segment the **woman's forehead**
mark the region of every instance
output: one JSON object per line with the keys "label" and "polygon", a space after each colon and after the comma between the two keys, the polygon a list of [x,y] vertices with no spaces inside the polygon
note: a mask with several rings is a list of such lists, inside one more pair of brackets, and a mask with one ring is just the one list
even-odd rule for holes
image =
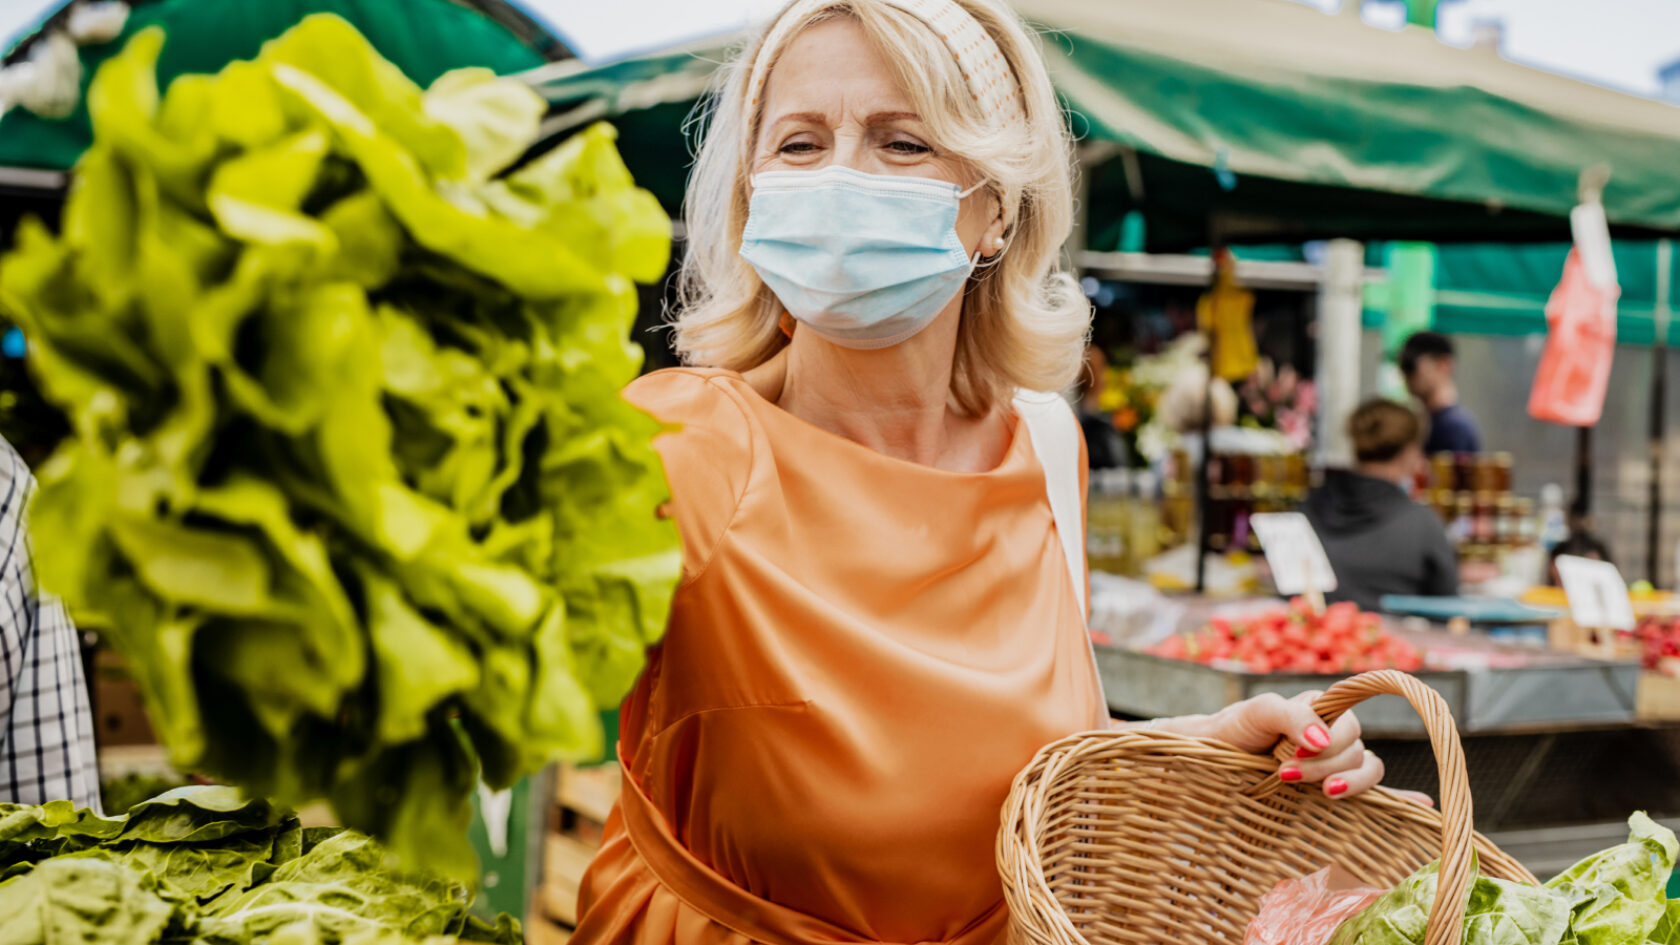
{"label": "woman's forehead", "polygon": [[848,18],[837,18],[812,24],[789,40],[766,77],[765,124],[776,122],[788,114],[823,115],[833,120],[860,113],[867,116],[892,116],[889,121],[915,114],[909,97],[890,62],[857,22]]}

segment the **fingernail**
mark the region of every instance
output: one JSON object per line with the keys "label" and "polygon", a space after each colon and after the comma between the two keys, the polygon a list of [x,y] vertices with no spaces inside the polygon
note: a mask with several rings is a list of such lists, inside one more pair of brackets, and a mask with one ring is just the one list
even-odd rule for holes
{"label": "fingernail", "polygon": [[1325,790],[1328,795],[1333,797],[1338,796],[1344,793],[1348,790],[1348,784],[1344,779],[1337,777],[1329,778],[1325,783]]}
{"label": "fingernail", "polygon": [[1321,751],[1331,745],[1331,738],[1328,732],[1323,726],[1315,724],[1307,728],[1304,734],[1304,740],[1311,746]]}
{"label": "fingernail", "polygon": [[1278,776],[1282,781],[1289,782],[1299,781],[1303,776],[1302,772],[1299,768],[1292,766],[1284,766],[1278,772]]}
{"label": "fingernail", "polygon": [[1307,759],[1316,758],[1321,752],[1308,747],[1302,746],[1297,748],[1296,757],[1299,759]]}

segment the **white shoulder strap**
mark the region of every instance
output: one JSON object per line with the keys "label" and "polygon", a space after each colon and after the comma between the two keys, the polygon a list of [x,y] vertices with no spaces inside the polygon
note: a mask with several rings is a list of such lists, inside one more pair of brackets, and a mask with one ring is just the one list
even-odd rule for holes
{"label": "white shoulder strap", "polygon": [[1080,428],[1070,406],[1059,394],[1023,391],[1014,398],[1014,406],[1027,428],[1034,449],[1044,470],[1047,496],[1069,574],[1080,610],[1082,626],[1098,701],[1093,725],[1096,730],[1106,730],[1109,724],[1108,705],[1103,689],[1102,677],[1087,629],[1090,611],[1086,596],[1084,518],[1079,486]]}
{"label": "white shoulder strap", "polygon": [[1079,424],[1066,400],[1054,393],[1020,391],[1014,401],[1014,406],[1027,427],[1034,450],[1044,470],[1048,499],[1081,611],[1088,616],[1089,610],[1086,598],[1084,522],[1079,487]]}

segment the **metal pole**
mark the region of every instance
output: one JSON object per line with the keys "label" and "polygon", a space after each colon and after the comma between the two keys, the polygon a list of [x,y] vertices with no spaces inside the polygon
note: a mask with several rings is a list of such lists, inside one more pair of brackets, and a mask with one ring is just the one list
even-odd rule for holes
{"label": "metal pole", "polygon": [[[1195,593],[1204,593],[1206,588],[1206,559],[1210,549],[1212,530],[1209,471],[1212,452],[1211,436],[1214,407],[1214,392],[1217,379],[1214,372],[1213,349],[1215,335],[1211,321],[1204,333],[1207,342],[1204,358],[1208,371],[1203,409],[1200,422],[1201,450],[1196,476],[1197,548],[1195,567]],[[1210,214],[1208,223],[1210,257],[1213,262],[1208,283],[1210,292],[1218,282],[1220,257],[1224,250],[1223,237],[1217,214]]]}
{"label": "metal pole", "polygon": [[1572,519],[1571,532],[1587,528],[1591,509],[1592,471],[1592,435],[1593,427],[1589,426],[1577,427],[1575,496],[1570,511]]}
{"label": "metal pole", "polygon": [[1663,511],[1662,480],[1666,418],[1666,380],[1668,363],[1667,340],[1670,318],[1670,280],[1672,264],[1672,242],[1664,237],[1656,243],[1656,296],[1654,313],[1653,372],[1651,395],[1649,441],[1649,504],[1647,550],[1647,580],[1654,586],[1660,586],[1659,567],[1662,535],[1661,520]]}

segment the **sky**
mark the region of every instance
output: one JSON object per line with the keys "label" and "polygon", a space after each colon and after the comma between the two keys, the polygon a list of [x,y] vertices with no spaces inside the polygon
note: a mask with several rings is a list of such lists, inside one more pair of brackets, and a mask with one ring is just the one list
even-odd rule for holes
{"label": "sky", "polygon": [[[1504,25],[1503,55],[1514,61],[1642,95],[1656,96],[1658,89],[1656,69],[1680,57],[1680,0],[1441,0],[1436,30],[1444,42],[1467,47],[1477,20],[1499,20]],[[1368,0],[1361,14],[1367,22],[1394,29],[1404,22],[1404,3]],[[1295,0],[1322,9],[1334,9],[1347,0]]]}
{"label": "sky", "polygon": [[[1476,20],[1500,19],[1505,25],[1505,56],[1515,61],[1643,95],[1657,94],[1656,68],[1680,56],[1680,0],[1441,0],[1438,31],[1444,41],[1467,46]],[[585,60],[609,61],[641,52],[737,30],[779,6],[782,0],[513,0],[517,4],[556,27]],[[0,42],[5,43],[40,17],[42,11],[59,6],[62,0],[0,0]],[[1367,0],[1363,15],[1369,23],[1393,28],[1403,21],[1404,5],[1396,0]],[[1334,9],[1347,0],[1293,0],[1323,9]]]}

